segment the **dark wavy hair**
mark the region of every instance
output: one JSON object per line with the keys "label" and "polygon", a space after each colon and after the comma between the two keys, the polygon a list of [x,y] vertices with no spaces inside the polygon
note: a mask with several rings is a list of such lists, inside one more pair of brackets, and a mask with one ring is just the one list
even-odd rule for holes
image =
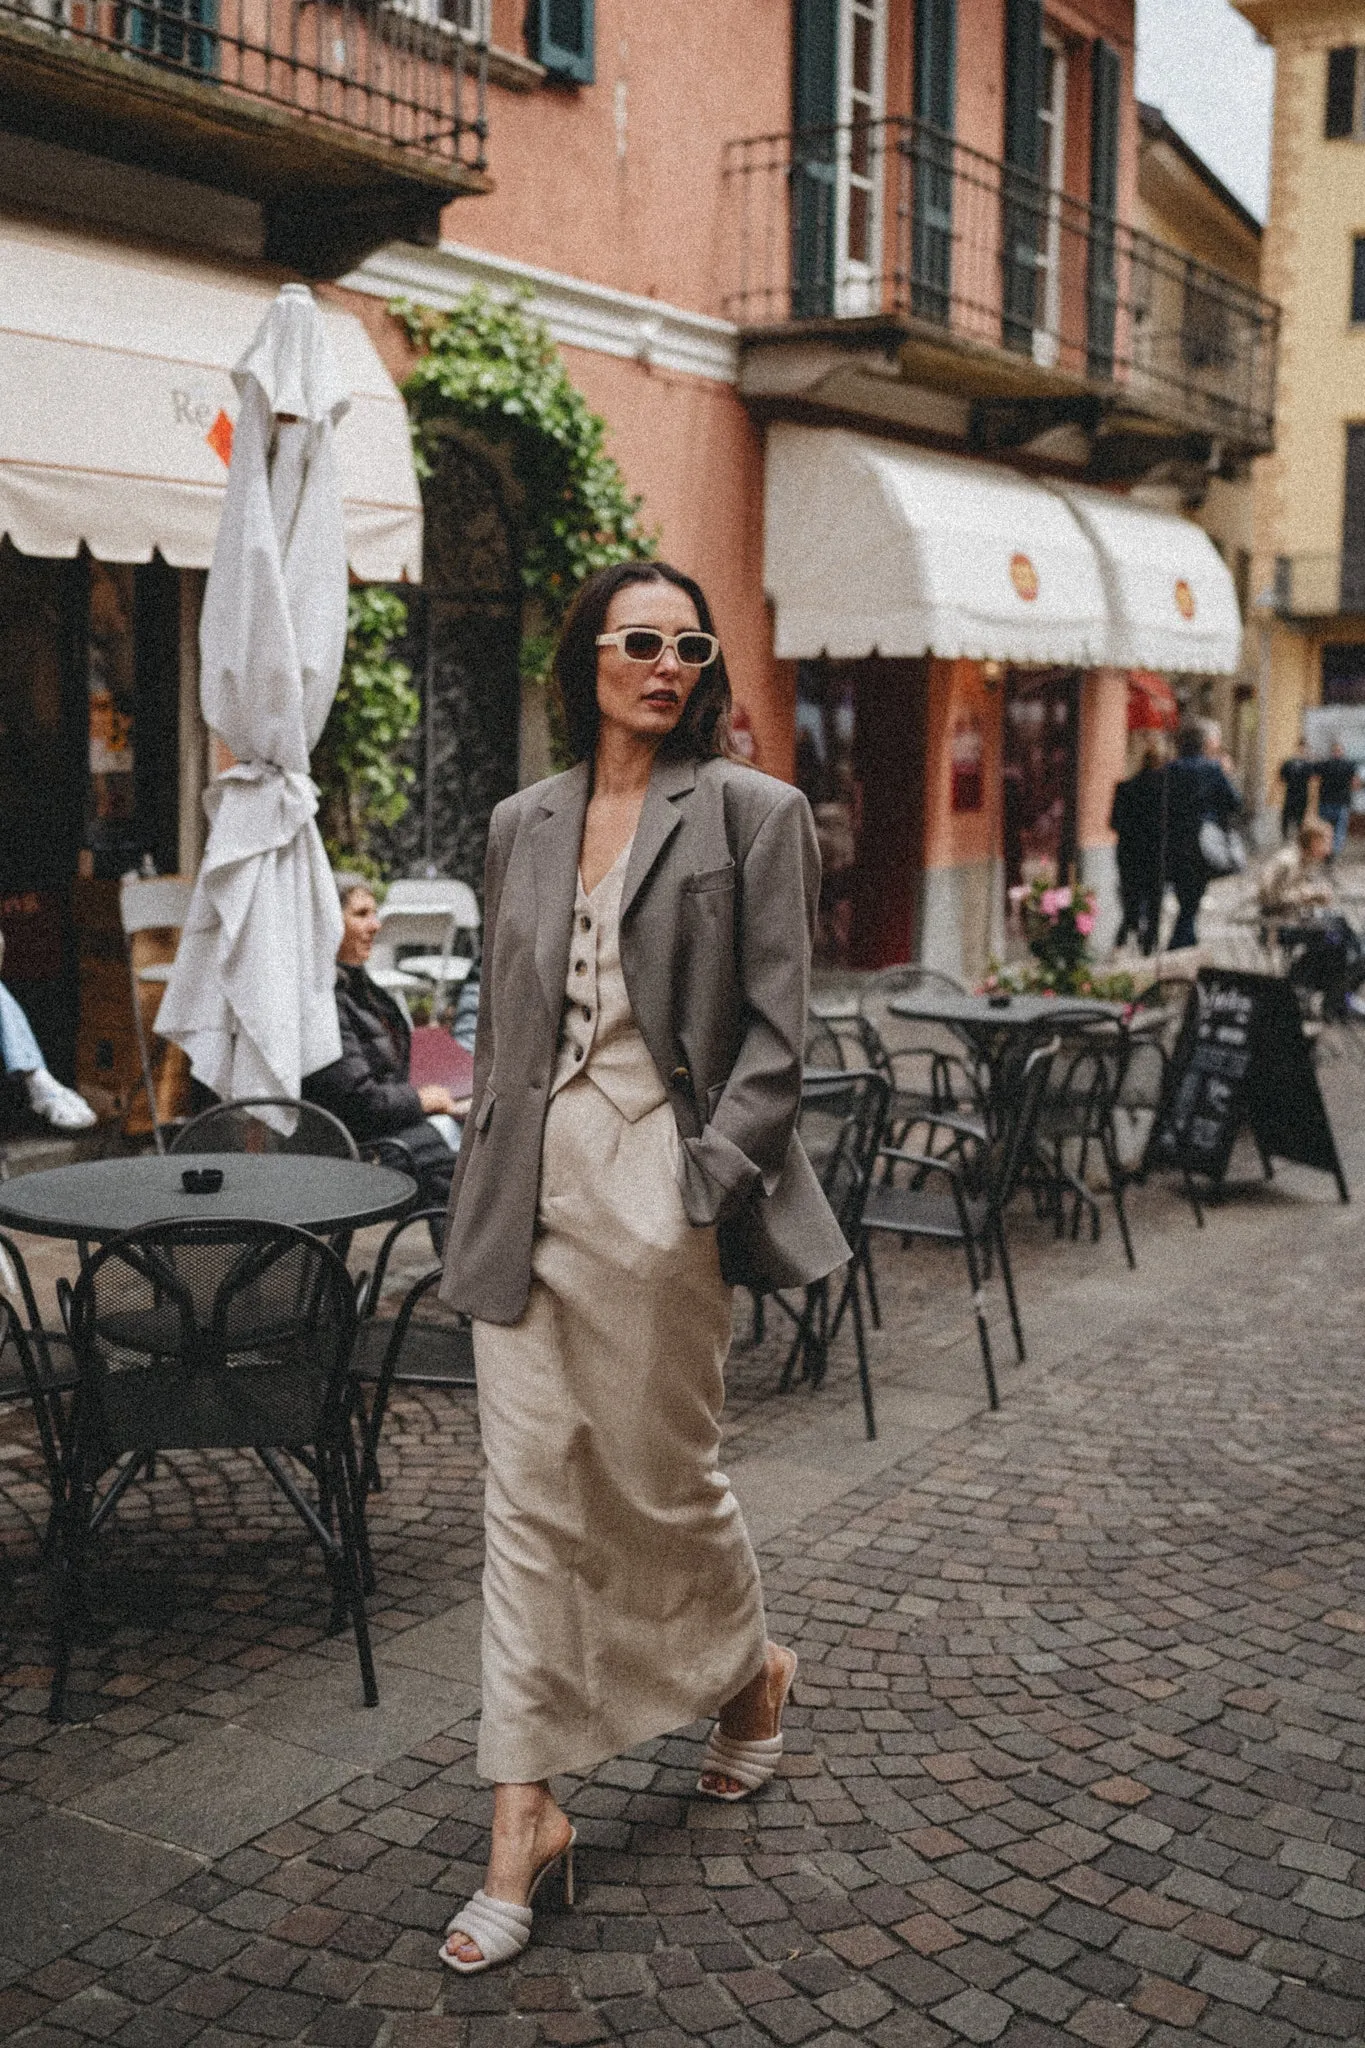
{"label": "dark wavy hair", "polygon": [[[591,760],[595,752],[600,719],[597,694],[598,634],[604,630],[608,607],[618,591],[636,584],[668,583],[683,591],[693,603],[701,629],[716,636],[714,619],[702,588],[692,577],[666,563],[647,559],[616,563],[594,573],[579,590],[566,617],[553,659],[552,672],[560,697],[569,745],[577,761]],[[677,726],[662,744],[661,753],[699,759],[727,755],[730,742],[731,687],[722,650],[700,675]]]}

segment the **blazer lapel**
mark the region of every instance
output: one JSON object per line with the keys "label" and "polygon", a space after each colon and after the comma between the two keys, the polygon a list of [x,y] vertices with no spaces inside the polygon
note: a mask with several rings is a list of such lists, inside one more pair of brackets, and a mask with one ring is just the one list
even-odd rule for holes
{"label": "blazer lapel", "polygon": [[676,801],[695,787],[696,765],[692,760],[664,759],[655,763],[637,827],[623,885],[620,914],[624,919],[667,843],[681,822],[681,814]]}
{"label": "blazer lapel", "polygon": [[550,1015],[558,1021],[564,1000],[583,825],[588,797],[589,769],[581,763],[551,783],[541,801],[541,814],[530,832],[528,845],[536,905],[534,958]]}

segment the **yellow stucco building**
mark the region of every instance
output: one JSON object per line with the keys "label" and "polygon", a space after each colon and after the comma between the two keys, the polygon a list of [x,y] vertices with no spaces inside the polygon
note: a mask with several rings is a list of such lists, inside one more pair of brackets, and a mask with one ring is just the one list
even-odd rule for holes
{"label": "yellow stucco building", "polygon": [[1263,242],[1262,287],[1282,308],[1276,448],[1257,465],[1254,486],[1253,609],[1262,622],[1266,735],[1262,767],[1269,801],[1276,801],[1278,763],[1291,751],[1312,708],[1328,706],[1339,716],[1309,721],[1315,752],[1336,731],[1352,753],[1365,754],[1365,0],[1234,0],[1239,12],[1275,47],[1277,63],[1270,208]]}
{"label": "yellow stucco building", "polygon": [[[1229,296],[1217,280],[1230,278],[1239,289],[1262,291],[1262,226],[1155,106],[1140,104],[1136,226],[1209,269],[1196,283],[1185,279],[1177,316],[1187,359],[1214,369],[1232,361],[1236,345]],[[1242,616],[1248,619],[1253,541],[1253,474],[1251,465],[1216,455],[1214,459],[1173,461],[1134,494],[1194,519],[1213,539],[1233,575]],[[1247,632],[1240,668],[1234,675],[1171,678],[1183,710],[1218,719],[1244,789],[1254,790],[1259,771],[1258,722],[1258,631]],[[1129,749],[1134,758],[1144,734],[1136,733]],[[1175,291],[1179,282],[1173,275],[1166,288]]]}

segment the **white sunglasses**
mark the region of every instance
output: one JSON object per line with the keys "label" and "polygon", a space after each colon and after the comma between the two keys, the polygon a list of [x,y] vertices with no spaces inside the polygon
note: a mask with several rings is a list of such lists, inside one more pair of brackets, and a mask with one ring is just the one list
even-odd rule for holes
{"label": "white sunglasses", "polygon": [[666,647],[671,647],[681,665],[702,668],[714,661],[720,650],[719,640],[714,635],[698,630],[687,630],[671,635],[656,629],[634,627],[597,635],[596,646],[616,646],[630,660],[651,665],[659,660]]}

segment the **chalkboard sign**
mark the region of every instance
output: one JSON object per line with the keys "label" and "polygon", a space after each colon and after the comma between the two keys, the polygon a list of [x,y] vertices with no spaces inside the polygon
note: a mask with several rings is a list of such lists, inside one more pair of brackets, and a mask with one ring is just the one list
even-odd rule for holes
{"label": "chalkboard sign", "polygon": [[1295,992],[1284,978],[1207,967],[1199,973],[1185,1016],[1146,1151],[1147,1167],[1171,1167],[1221,1183],[1237,1137],[1244,1128],[1252,1132],[1267,1176],[1276,1157],[1333,1174],[1343,1202],[1350,1197],[1311,1057]]}

